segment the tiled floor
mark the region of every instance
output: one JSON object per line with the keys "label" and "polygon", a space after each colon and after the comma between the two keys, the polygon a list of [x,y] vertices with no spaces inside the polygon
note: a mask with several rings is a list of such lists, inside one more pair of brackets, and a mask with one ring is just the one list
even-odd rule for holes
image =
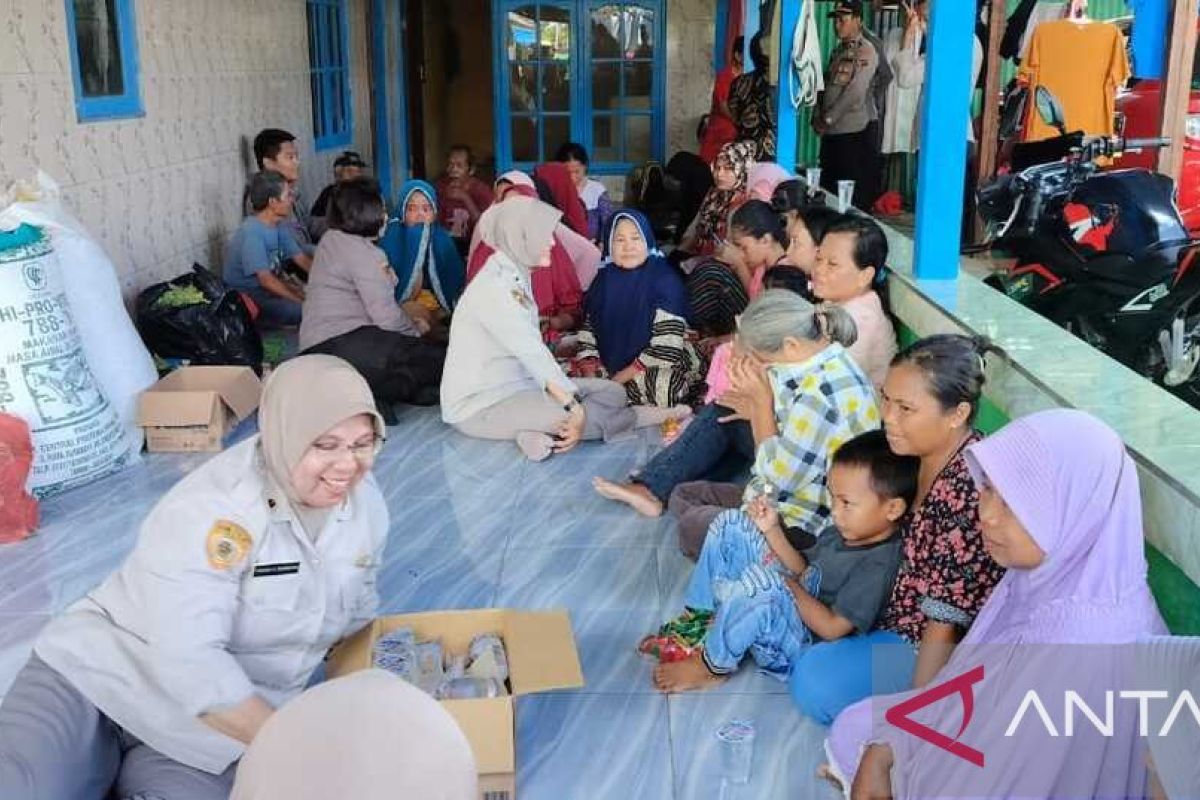
{"label": "tiled floor", "polygon": [[[636,640],[678,609],[691,564],[677,552],[673,522],[643,519],[592,494],[591,476],[620,477],[646,460],[654,448],[649,434],[606,445],[590,444],[541,464],[526,464],[511,444],[467,440],[442,425],[435,410],[404,411],[375,470],[392,512],[392,528],[380,582],[384,611],[500,606],[569,609],[587,683],[582,690],[522,698],[517,704],[520,800],[600,800],[830,798],[837,796],[814,777],[825,729],[801,717],[790,704],[783,684],[747,669],[719,689],[700,695],[663,697],[650,686],[650,666],[632,651]],[[135,540],[139,520],[166,489],[204,458],[196,456],[151,456],[124,473],[44,503],[42,530],[26,543],[0,547],[0,693],[6,690],[45,620],[91,588],[120,562]],[[736,788],[722,784],[714,730],[729,718],[752,718],[759,729],[752,784]]]}

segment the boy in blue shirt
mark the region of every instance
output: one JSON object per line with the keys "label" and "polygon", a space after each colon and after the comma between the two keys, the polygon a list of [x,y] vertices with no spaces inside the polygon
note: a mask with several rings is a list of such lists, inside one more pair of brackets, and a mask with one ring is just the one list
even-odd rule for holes
{"label": "boy in blue shirt", "polygon": [[302,249],[284,223],[292,214],[291,185],[283,175],[273,171],[263,171],[252,177],[247,193],[252,213],[245,218],[226,246],[223,276],[227,285],[248,295],[260,308],[260,322],[270,325],[298,325],[301,319],[301,311],[304,295],[301,287],[283,278],[284,261],[290,260],[306,272],[311,268],[311,259]]}

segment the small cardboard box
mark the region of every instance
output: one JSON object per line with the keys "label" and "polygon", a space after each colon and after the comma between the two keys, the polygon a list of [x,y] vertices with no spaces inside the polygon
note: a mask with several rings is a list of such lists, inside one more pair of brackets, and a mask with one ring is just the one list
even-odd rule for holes
{"label": "small cardboard box", "polygon": [[262,389],[261,381],[250,368],[239,366],[189,366],[175,370],[142,393],[139,399],[139,424],[145,429],[148,452],[217,452],[221,450],[223,437],[235,425],[250,415],[258,406]]}
{"label": "small cardboard box", "polygon": [[480,796],[485,800],[513,800],[515,793],[515,756],[514,697],[547,691],[582,687],[584,682],[568,614],[564,611],[521,611],[500,609],[431,612],[381,617],[332,652],[326,671],[330,679],[372,666],[375,639],[399,627],[411,627],[419,640],[440,639],[447,653],[466,653],[472,638],[482,633],[499,633],[507,653],[513,697],[440,701],[444,708],[454,717],[472,746],[479,775]]}

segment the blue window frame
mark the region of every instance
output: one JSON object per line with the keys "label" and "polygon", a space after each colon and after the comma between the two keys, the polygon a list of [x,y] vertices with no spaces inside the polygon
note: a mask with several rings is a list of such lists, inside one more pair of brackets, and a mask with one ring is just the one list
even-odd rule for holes
{"label": "blue window frame", "polygon": [[662,158],[665,142],[665,21],[663,0],[630,0],[622,3],[599,0],[493,0],[496,86],[495,105],[497,163],[501,169],[527,168],[552,158],[560,145],[568,141],[581,142],[591,155],[592,174],[622,174],[647,158]]}
{"label": "blue window frame", "polygon": [[66,13],[76,110],[79,122],[136,117],[144,115],[139,85],[140,80],[134,0],[66,0]]}
{"label": "blue window frame", "polygon": [[307,0],[307,19],[309,40],[313,127],[316,150],[323,150],[346,146],[351,142],[353,129],[349,61],[349,47],[345,0]]}

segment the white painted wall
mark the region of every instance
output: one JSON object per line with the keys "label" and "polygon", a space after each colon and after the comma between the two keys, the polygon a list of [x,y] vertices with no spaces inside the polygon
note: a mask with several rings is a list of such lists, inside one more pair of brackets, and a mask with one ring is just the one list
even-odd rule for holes
{"label": "white painted wall", "polygon": [[[305,193],[310,201],[329,179],[335,152],[313,153],[305,0],[138,0],[136,6],[144,118],[79,124],[75,113],[63,0],[0,0],[0,186],[41,168],[62,184],[68,202],[116,264],[127,299],[149,284],[188,270],[193,261],[219,267],[224,241],[240,221],[242,191],[252,160],[248,142],[263,127],[283,127],[298,136],[301,144]],[[355,149],[371,158],[371,125],[368,74],[366,0],[349,0],[347,9],[352,63]]]}

